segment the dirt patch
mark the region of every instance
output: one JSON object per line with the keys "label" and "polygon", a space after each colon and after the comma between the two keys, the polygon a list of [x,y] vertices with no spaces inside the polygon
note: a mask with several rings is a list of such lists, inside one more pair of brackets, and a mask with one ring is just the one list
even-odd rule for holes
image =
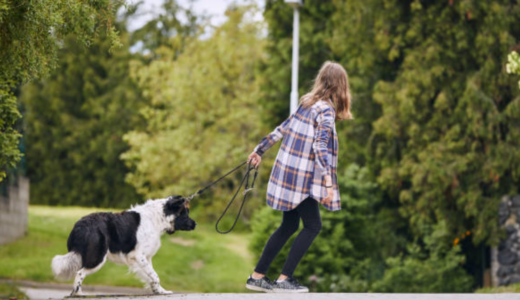
{"label": "dirt patch", "polygon": [[198,260],[191,263],[191,267],[195,270],[197,270],[203,268],[205,264],[204,263],[202,260]]}
{"label": "dirt patch", "polygon": [[172,243],[180,245],[187,247],[189,247],[193,246],[196,242],[195,240],[183,239],[185,238],[179,237],[173,237],[169,239]]}
{"label": "dirt patch", "polygon": [[250,262],[254,259],[248,248],[248,244],[246,240],[244,240],[245,236],[229,236],[229,242],[223,245],[225,246],[225,247],[231,251],[232,251],[246,260],[246,261]]}

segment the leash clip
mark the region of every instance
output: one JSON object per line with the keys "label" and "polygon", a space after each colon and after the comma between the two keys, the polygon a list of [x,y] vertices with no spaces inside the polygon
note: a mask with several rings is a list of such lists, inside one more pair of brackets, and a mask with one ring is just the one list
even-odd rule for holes
{"label": "leash clip", "polygon": [[194,194],[188,197],[185,197],[185,199],[186,199],[188,203],[190,203],[192,199],[196,197],[198,194],[196,194],[198,193]]}
{"label": "leash clip", "polygon": [[248,192],[252,191],[254,188],[250,187],[252,188],[248,188],[243,191],[243,195],[245,196]]}

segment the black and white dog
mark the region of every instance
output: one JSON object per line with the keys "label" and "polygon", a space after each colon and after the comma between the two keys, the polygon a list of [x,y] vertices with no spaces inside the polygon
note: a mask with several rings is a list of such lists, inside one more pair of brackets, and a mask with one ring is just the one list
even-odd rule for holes
{"label": "black and white dog", "polygon": [[168,291],[161,287],[159,278],[152,266],[152,258],[161,246],[160,236],[165,233],[172,234],[177,230],[189,231],[195,229],[196,222],[189,218],[189,211],[185,198],[181,196],[173,196],[165,199],[149,200],[144,204],[139,205],[121,213],[95,213],[85,216],[76,223],[69,236],[67,244],[69,252],[65,255],[58,255],[53,258],[51,266],[55,277],[59,279],[69,280],[75,276],[72,295],[81,294],[82,283],[86,276],[95,273],[103,266],[107,259],[115,263],[128,265],[131,271],[136,273],[151,291],[156,294],[172,294]]}

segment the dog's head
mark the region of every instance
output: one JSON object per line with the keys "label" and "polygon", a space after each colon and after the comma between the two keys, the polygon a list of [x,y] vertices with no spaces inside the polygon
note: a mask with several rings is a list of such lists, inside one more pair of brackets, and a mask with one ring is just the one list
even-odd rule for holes
{"label": "dog's head", "polygon": [[189,207],[188,209],[186,198],[179,196],[170,196],[164,205],[164,213],[167,220],[171,220],[170,224],[170,228],[167,228],[166,231],[169,234],[173,234],[177,230],[189,231],[194,230],[196,226],[196,222],[189,217]]}

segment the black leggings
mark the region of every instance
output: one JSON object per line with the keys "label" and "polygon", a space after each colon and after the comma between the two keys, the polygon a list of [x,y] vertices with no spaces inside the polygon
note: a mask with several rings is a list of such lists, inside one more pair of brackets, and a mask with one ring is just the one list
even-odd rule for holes
{"label": "black leggings", "polygon": [[266,274],[269,266],[291,236],[298,230],[300,218],[302,219],[304,227],[294,241],[282,271],[281,274],[291,277],[296,267],[320,231],[322,226],[319,208],[319,203],[314,199],[309,197],[299,204],[295,209],[288,211],[284,211],[281,225],[271,236],[266,245],[259,261],[255,269],[256,273]]}

